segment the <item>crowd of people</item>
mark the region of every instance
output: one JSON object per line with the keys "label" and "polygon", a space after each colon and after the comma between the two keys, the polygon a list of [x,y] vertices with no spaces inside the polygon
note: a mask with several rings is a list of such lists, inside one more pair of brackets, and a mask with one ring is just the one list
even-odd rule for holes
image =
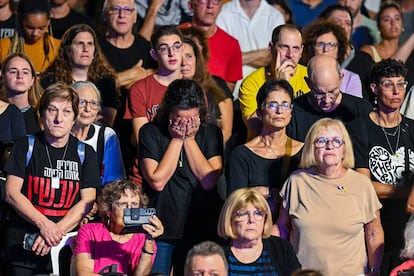
{"label": "crowd of people", "polygon": [[[64,0],[0,0],[0,276],[10,275],[27,276],[52,273],[51,250],[58,246],[66,235],[75,236],[60,261],[60,275],[154,275],[175,276],[220,275],[352,276],[407,275],[414,272],[414,197],[414,125],[411,94],[414,89],[414,33],[403,33],[413,28],[404,21],[414,6],[388,0],[364,6],[363,1],[323,0],[110,0],[88,1]],[[137,209],[154,212],[141,227],[125,228],[126,214]]]}

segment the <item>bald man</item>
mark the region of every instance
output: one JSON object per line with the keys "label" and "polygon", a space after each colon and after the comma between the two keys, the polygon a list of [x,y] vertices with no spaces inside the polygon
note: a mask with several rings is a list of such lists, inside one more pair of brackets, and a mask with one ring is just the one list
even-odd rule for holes
{"label": "bald man", "polygon": [[307,66],[308,75],[305,79],[311,91],[308,93],[299,97],[294,100],[294,107],[292,115],[292,119],[288,127],[288,135],[292,138],[303,142],[307,133],[311,126],[318,120],[325,117],[338,119],[346,123],[351,121],[358,117],[366,115],[372,111],[372,106],[367,100],[343,93],[340,90],[341,83],[343,76],[340,66],[335,58],[325,55],[322,55],[311,58]]}

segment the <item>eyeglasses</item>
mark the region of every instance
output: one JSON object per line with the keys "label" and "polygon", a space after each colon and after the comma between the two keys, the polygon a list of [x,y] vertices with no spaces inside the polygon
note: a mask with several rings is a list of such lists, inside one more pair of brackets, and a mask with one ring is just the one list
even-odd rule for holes
{"label": "eyeglasses", "polygon": [[326,49],[328,51],[334,51],[338,46],[338,44],[333,42],[326,42],[328,43],[322,42],[315,42],[314,45],[314,47],[318,49],[322,49],[324,50]]}
{"label": "eyeglasses", "polygon": [[300,52],[302,48],[301,46],[290,46],[286,44],[276,44],[276,48],[277,46],[280,50],[284,51],[288,51],[288,49],[291,53],[295,53],[295,54]]}
{"label": "eyeglasses", "polygon": [[131,15],[135,10],[135,8],[127,6],[123,7],[119,6],[115,5],[117,6],[112,6],[108,8],[108,14],[112,15],[115,14],[119,14],[123,11],[125,15]]}
{"label": "eyeglasses", "polygon": [[293,106],[294,105],[286,102],[280,103],[273,101],[266,103],[261,107],[264,107],[276,113],[279,108],[283,111],[287,111],[292,110]]}
{"label": "eyeglasses", "polygon": [[80,97],[79,102],[79,107],[85,107],[88,103],[92,109],[98,109],[100,105],[100,102],[93,100],[88,101],[85,99],[81,99]]}
{"label": "eyeglasses", "polygon": [[222,1],[220,0],[198,0],[196,1],[200,4],[209,6],[210,5],[220,5]]}
{"label": "eyeglasses", "polygon": [[402,90],[407,88],[408,82],[406,81],[400,81],[396,83],[393,82],[389,80],[385,80],[379,83],[380,87],[381,86],[386,90],[391,90],[397,88],[395,89]]}
{"label": "eyeglasses", "polygon": [[170,48],[173,52],[178,53],[182,47],[182,44],[180,43],[175,43],[171,46],[165,45],[165,44],[158,47],[157,51],[162,55],[166,55],[169,54]]}
{"label": "eyeglasses", "polygon": [[137,202],[114,202],[115,205],[120,208],[128,208],[130,206],[133,208],[139,208],[140,206],[141,205]]}
{"label": "eyeglasses", "polygon": [[248,211],[238,210],[234,215],[233,217],[238,221],[242,222],[247,221],[252,218],[257,221],[262,221],[266,214],[264,211],[260,210]]}
{"label": "eyeglasses", "polygon": [[334,148],[338,148],[342,146],[345,143],[342,138],[338,137],[334,137],[331,139],[326,138],[328,137],[319,137],[315,139],[314,143],[316,148],[323,148],[327,146],[330,141]]}

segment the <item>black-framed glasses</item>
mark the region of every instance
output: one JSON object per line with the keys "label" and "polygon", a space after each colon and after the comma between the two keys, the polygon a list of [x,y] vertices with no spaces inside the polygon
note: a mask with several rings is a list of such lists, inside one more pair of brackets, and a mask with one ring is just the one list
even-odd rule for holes
{"label": "black-framed glasses", "polygon": [[342,138],[338,137],[334,137],[331,139],[330,139],[326,137],[319,137],[315,139],[314,143],[316,148],[324,148],[330,143],[332,144],[334,148],[338,148],[345,144],[344,140]]}
{"label": "black-framed glasses", "polygon": [[242,222],[247,221],[252,218],[256,221],[262,221],[266,215],[265,211],[259,210],[250,211],[246,210],[237,210],[233,217],[238,221]]}
{"label": "black-framed glasses", "polygon": [[115,14],[119,14],[123,11],[125,15],[130,15],[136,10],[134,9],[136,8],[127,6],[123,7],[116,5],[114,6],[110,6],[108,9],[108,14],[112,15]]}
{"label": "black-framed glasses", "polygon": [[99,101],[91,100],[89,101],[85,99],[80,98],[79,101],[79,107],[85,107],[88,103],[92,109],[98,109],[100,105],[100,102]]}
{"label": "black-framed glasses", "polygon": [[203,5],[207,5],[209,6],[210,4],[215,5],[220,5],[222,1],[223,0],[197,0],[198,3]]}
{"label": "black-framed glasses", "polygon": [[396,83],[395,83],[390,80],[384,80],[378,84],[380,85],[378,86],[382,86],[384,90],[391,90],[395,88],[399,90],[407,89],[406,88],[408,84],[408,81],[399,81]]}
{"label": "black-framed glasses", "polygon": [[333,42],[315,42],[314,45],[315,48],[320,49],[326,49],[328,51],[334,51],[338,46],[338,44]]}
{"label": "black-framed glasses", "polygon": [[264,103],[262,107],[272,111],[275,112],[280,108],[280,110],[285,111],[289,111],[293,109],[293,104],[285,102],[279,103],[275,101],[270,101],[272,102]]}
{"label": "black-framed glasses", "polygon": [[165,55],[169,54],[170,49],[171,50],[176,53],[178,53],[181,49],[183,45],[182,44],[177,42],[178,43],[175,43],[171,46],[164,44],[159,46],[157,50],[161,55]]}

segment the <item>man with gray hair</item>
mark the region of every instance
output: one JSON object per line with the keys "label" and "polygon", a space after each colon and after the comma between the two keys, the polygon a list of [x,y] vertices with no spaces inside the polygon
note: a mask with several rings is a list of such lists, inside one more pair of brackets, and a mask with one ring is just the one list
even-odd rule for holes
{"label": "man with gray hair", "polygon": [[188,253],[186,258],[184,274],[186,276],[204,275],[208,275],[227,276],[228,272],[227,270],[228,266],[224,251],[221,246],[211,241],[205,241],[194,246]]}
{"label": "man with gray hair", "polygon": [[372,111],[372,106],[366,99],[360,98],[340,92],[341,83],[343,76],[340,66],[336,59],[326,55],[320,55],[312,57],[307,65],[308,75],[305,79],[311,91],[308,93],[299,97],[294,100],[294,108],[292,114],[292,118],[287,130],[288,135],[292,138],[303,142],[307,133],[311,126],[318,120],[322,118],[329,118],[338,119],[346,123],[351,121],[358,117],[366,115]]}

